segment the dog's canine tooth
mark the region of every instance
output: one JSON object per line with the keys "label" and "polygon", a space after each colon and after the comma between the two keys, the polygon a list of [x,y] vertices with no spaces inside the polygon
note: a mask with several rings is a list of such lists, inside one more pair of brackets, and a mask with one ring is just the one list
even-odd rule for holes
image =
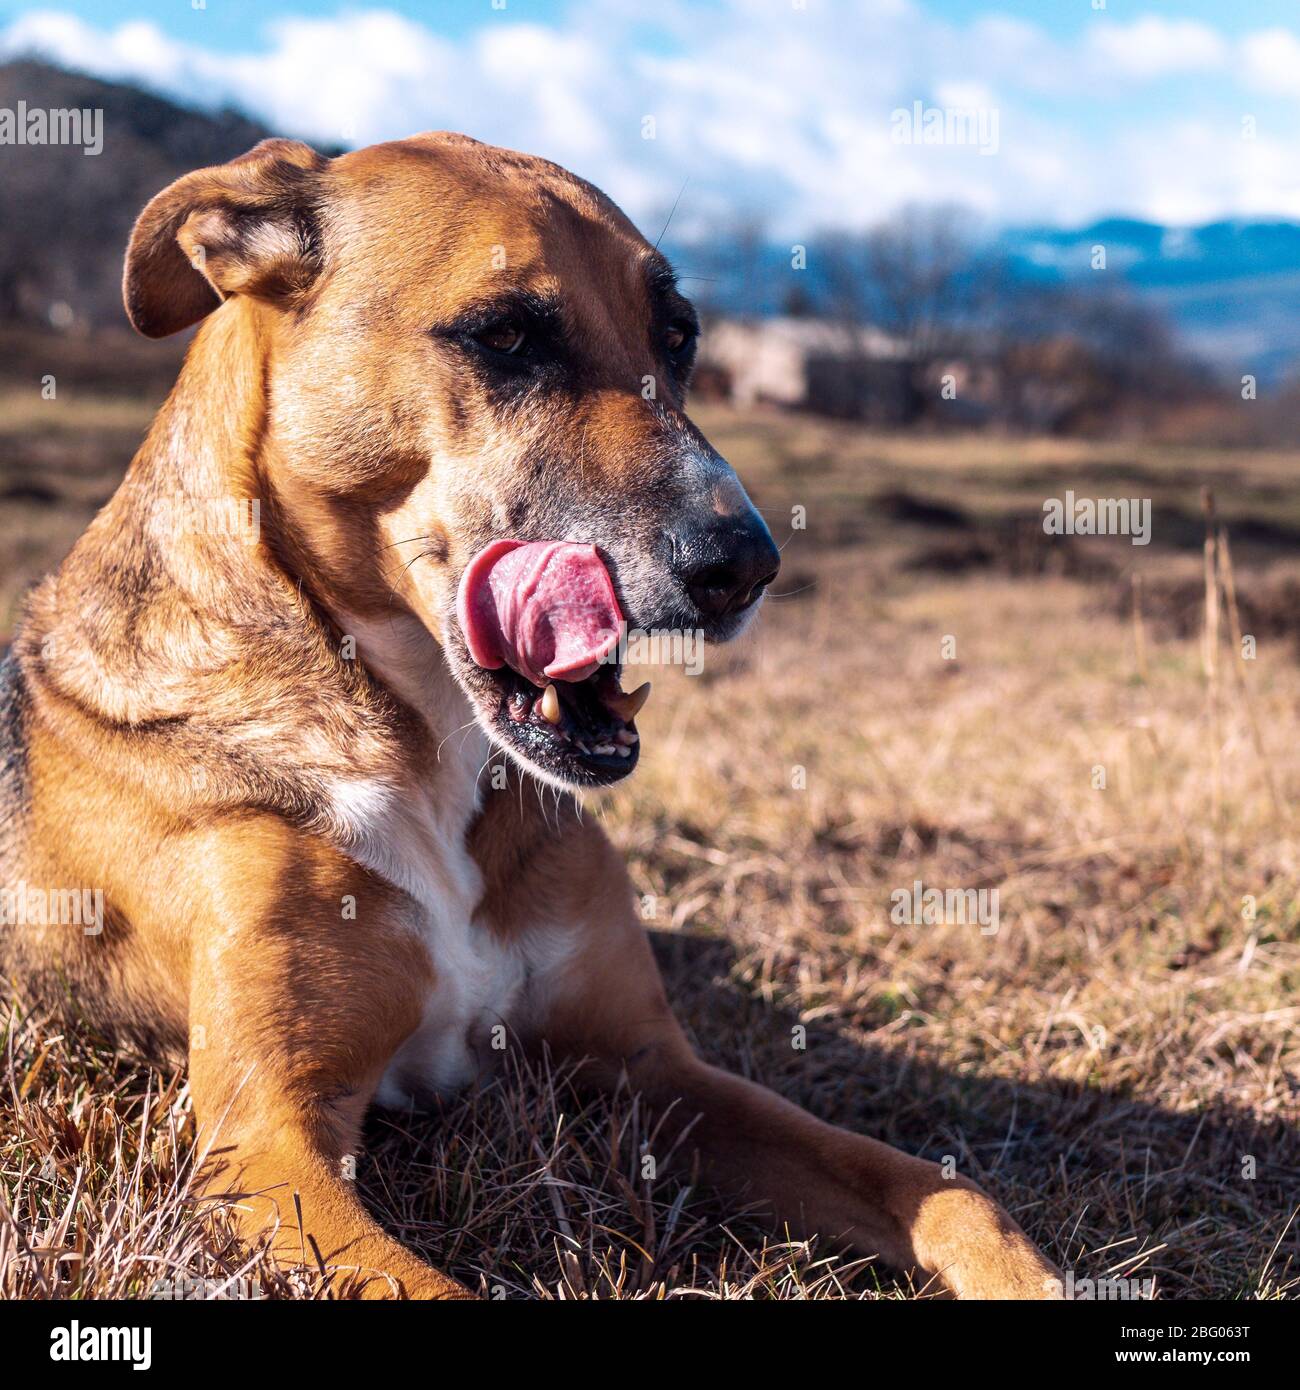
{"label": "dog's canine tooth", "polygon": [[550,684],[545,687],[540,703],[540,711],[543,718],[553,726],[560,722],[561,714],[558,696],[554,684]]}
{"label": "dog's canine tooth", "polygon": [[651,692],[651,683],[647,682],[631,693],[621,691],[603,696],[603,704],[626,723],[630,723],[644,706]]}

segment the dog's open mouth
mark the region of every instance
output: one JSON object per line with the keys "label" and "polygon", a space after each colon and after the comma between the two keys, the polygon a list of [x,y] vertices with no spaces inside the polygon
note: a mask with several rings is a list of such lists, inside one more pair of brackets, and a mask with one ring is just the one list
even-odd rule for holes
{"label": "dog's open mouth", "polygon": [[594,546],[571,543],[499,540],[486,547],[467,565],[458,591],[458,617],[471,660],[488,676],[488,713],[496,733],[542,771],[577,785],[601,785],[624,777],[636,765],[640,744],[634,720],[649,693],[648,684],[631,693],[621,690],[618,651],[623,619],[610,577]]}

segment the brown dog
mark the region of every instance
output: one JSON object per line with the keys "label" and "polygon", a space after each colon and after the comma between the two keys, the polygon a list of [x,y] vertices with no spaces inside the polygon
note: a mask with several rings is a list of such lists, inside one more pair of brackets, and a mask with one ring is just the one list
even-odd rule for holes
{"label": "brown dog", "polygon": [[102,930],[76,930],[42,910],[0,934],[6,972],[28,998],[159,1053],[187,1051],[200,1133],[228,1153],[220,1190],[239,1188],[249,1236],[273,1226],[277,1251],[297,1262],[304,1231],[325,1262],[372,1295],[465,1296],[464,1288],[416,1259],[366,1214],[341,1170],[370,1101],[402,1103],[469,1083],[494,1054],[493,1032],[585,1062],[593,1085],[620,1078],[687,1118],[708,1174],[792,1224],[932,1275],[962,1297],[1044,1297],[1055,1273],[1012,1220],[971,1182],[835,1127],[695,1057],[669,1010],[618,856],[568,792],[543,814],[518,778],[567,789],[611,783],[636,765],[638,696],[621,692],[608,628],[694,630],[725,640],[746,623],[778,565],[771,539],[733,474],[682,413],[697,325],[664,260],[599,191],[548,163],[439,133],[325,159],[299,143],[268,140],[240,160],[183,177],[144,209],[130,242],[123,289],[132,324],[150,337],[173,333],[207,316],[176,385],[117,492],[60,569],[34,593],[1,683],[0,882],[51,895],[102,891]]}

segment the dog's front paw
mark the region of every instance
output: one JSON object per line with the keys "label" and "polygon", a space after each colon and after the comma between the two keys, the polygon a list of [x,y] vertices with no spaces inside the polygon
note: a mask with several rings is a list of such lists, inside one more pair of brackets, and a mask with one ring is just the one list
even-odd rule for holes
{"label": "dog's front paw", "polygon": [[1000,1206],[971,1183],[930,1195],[921,1207],[913,1232],[918,1258],[955,1297],[964,1300],[1061,1300],[1064,1296],[1064,1283],[1059,1270],[1047,1260]]}

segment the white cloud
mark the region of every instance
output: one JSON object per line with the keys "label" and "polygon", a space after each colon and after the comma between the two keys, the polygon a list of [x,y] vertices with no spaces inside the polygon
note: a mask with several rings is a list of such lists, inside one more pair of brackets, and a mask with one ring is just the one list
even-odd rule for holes
{"label": "white cloud", "polygon": [[1217,32],[1203,24],[1188,20],[1169,20],[1156,16],[1145,16],[1128,25],[1099,23],[1088,32],[1087,46],[1101,73],[1141,79],[1150,79],[1175,74],[1218,69],[1228,60],[1229,46]]}
{"label": "white cloud", "polygon": [[1276,28],[1247,35],[1241,42],[1240,48],[1245,80],[1253,87],[1263,92],[1293,96],[1300,95],[1300,40],[1288,30]]}
{"label": "white cloud", "polygon": [[[674,228],[698,232],[731,215],[762,215],[774,233],[799,238],[826,224],[862,226],[912,201],[965,203],[997,220],[1074,221],[1116,211],[1152,216],[1229,215],[1294,209],[1283,147],[1263,137],[1284,123],[1261,121],[1261,139],[1249,150],[1238,134],[1247,91],[1300,96],[1300,42],[1287,30],[1250,35],[1233,46],[1206,24],[1146,15],[1124,25],[1099,17],[1068,45],[1039,25],[991,13],[959,25],[939,19],[913,0],[793,5],[727,0],[710,7],[662,0],[654,12],[655,42],[646,41],[646,16],[620,0],[582,0],[552,23],[525,22],[485,7],[481,25],[457,39],[380,7],[273,20],[234,53],[219,53],[139,21],[101,28],[53,10],[23,15],[0,33],[0,52],[37,48],[67,65],[142,82],[187,100],[236,103],[278,130],[324,142],[367,143],[432,128],[450,128],[554,158],[603,187],[644,225],[659,224],[685,185]],[[969,146],[901,145],[890,139],[890,114],[915,103],[998,112],[998,154],[985,157]],[[1220,105],[1220,122],[1210,119],[1210,96]]]}
{"label": "white cloud", "polygon": [[[1300,187],[1295,180],[1295,154],[1293,141],[1266,137],[1244,140],[1230,128],[1191,117],[1173,124],[1164,134],[1158,148],[1135,134],[1125,143],[1120,164],[1127,194],[1140,197],[1150,219],[1172,225],[1203,223],[1224,215],[1225,210],[1243,218],[1277,216],[1300,219]],[[1177,172],[1191,165],[1199,165],[1203,175],[1193,183]]]}
{"label": "white cloud", "polygon": [[984,83],[976,81],[949,81],[938,83],[935,88],[935,100],[940,106],[948,108],[974,110],[987,110],[997,107],[997,102],[992,89]]}
{"label": "white cloud", "polygon": [[19,17],[3,33],[3,51],[8,54],[38,52],[66,66],[79,68],[108,77],[136,77],[146,66],[155,65],[159,82],[167,82],[175,79],[177,51],[154,25],[142,22],[125,23],[113,31],[98,31],[74,16],[58,12],[34,11]]}

